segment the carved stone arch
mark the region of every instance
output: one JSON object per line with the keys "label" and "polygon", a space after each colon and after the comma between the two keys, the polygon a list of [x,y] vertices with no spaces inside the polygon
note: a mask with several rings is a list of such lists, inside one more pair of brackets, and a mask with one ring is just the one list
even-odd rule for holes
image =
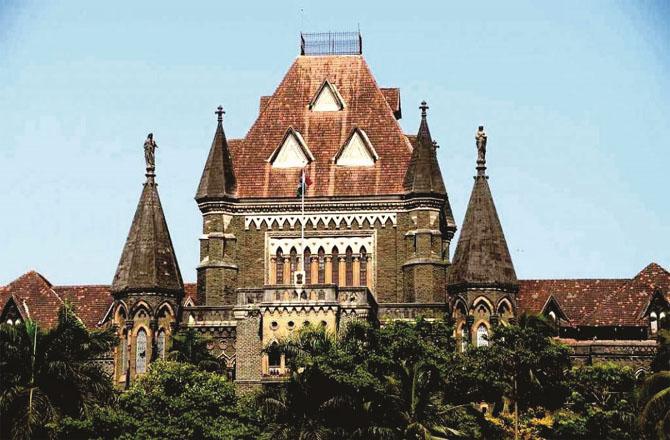
{"label": "carved stone arch", "polygon": [[144,311],[148,316],[148,318],[152,318],[154,315],[152,307],[144,300],[141,300],[132,305],[128,316],[134,319],[137,317],[140,312]]}
{"label": "carved stone arch", "polygon": [[498,301],[497,308],[496,307],[497,313],[501,316],[505,314],[505,308],[510,314],[514,315],[514,309],[513,304],[509,297],[506,296],[504,297]]}
{"label": "carved stone arch", "polygon": [[172,306],[169,302],[165,301],[157,308],[158,312],[156,317],[161,318],[164,311],[167,311],[170,317],[175,317],[176,315],[175,311]]}
{"label": "carved stone arch", "polygon": [[459,298],[455,300],[453,307],[453,312],[455,313],[456,311],[460,312],[463,317],[467,316],[467,307],[464,300],[460,298]]}
{"label": "carved stone arch", "polygon": [[475,311],[479,309],[479,308],[483,303],[487,309],[489,314],[493,313],[494,310],[496,310],[493,306],[492,302],[487,298],[484,296],[478,296],[473,302],[471,308],[471,310]]}
{"label": "carved stone arch", "polygon": [[489,339],[491,335],[491,326],[489,322],[485,320],[480,320],[474,323],[473,328],[475,339],[475,347],[488,346],[489,344]]}

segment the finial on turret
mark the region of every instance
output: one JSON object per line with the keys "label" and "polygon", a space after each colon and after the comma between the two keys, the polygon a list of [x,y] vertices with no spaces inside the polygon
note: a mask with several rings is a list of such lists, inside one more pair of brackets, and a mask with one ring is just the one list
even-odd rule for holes
{"label": "finial on turret", "polygon": [[222,122],[223,118],[223,114],[225,114],[225,111],[224,111],[222,106],[220,104],[217,109],[217,111],[215,111],[215,114],[217,114],[217,118],[218,122]]}
{"label": "finial on turret", "polygon": [[421,110],[421,115],[422,119],[426,119],[427,115],[427,111],[429,108],[429,107],[426,102],[427,101],[422,101],[420,107],[419,107]]}
{"label": "finial on turret", "polygon": [[144,150],[146,169],[146,176],[152,183],[155,176],[155,150],[157,147],[157,145],[153,138],[153,133],[149,133],[144,143]]}
{"label": "finial on turret", "polygon": [[487,135],[484,130],[484,126],[480,125],[477,132],[475,137],[478,154],[477,163],[477,168],[476,166],[478,176],[485,176],[486,164],[486,155]]}

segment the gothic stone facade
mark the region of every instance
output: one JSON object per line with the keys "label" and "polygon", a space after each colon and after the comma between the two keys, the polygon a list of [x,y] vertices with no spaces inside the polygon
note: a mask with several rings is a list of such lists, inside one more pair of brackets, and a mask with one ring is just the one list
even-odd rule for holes
{"label": "gothic stone facade", "polygon": [[72,301],[86,326],[115,325],[122,341],[106,362],[119,385],[145,371],[152,360],[165,356],[172,335],[178,328],[194,328],[210,337],[209,347],[239,385],[252,387],[281,379],[287,372],[282,355],[265,355],[264,348],[304,326],[323,326],[335,332],[351,319],[363,319],[379,324],[396,319],[453,317],[462,346],[487,344],[486,337],[495,325],[507,325],[522,313],[542,313],[558,321],[559,337],[572,346],[575,360],[587,363],[610,359],[644,368],[655,351],[654,335],[669,313],[670,273],[653,262],[632,279],[602,280],[517,280],[486,173],[486,135],[482,126],[475,135],[478,154],[475,181],[453,260],[449,251],[456,227],[428,124],[428,107],[424,102],[417,135],[404,134],[398,122],[402,115],[398,88],[379,88],[362,54],[300,55],[272,95],[261,97],[258,118],[243,139],[225,139],[222,108],[195,198],[203,219],[196,284],[183,283],[158,194],[151,138],[146,141],[147,176],[112,286],[54,286],[33,270],[0,289],[1,320],[11,324],[30,318],[46,326],[53,325],[58,307],[66,300]]}

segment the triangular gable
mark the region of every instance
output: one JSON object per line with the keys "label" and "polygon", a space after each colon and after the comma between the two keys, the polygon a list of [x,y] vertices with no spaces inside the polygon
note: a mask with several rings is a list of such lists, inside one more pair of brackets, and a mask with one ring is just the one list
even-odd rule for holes
{"label": "triangular gable", "polygon": [[338,111],[342,110],[345,106],[344,102],[336,87],[326,80],[321,86],[314,97],[309,106],[310,110],[317,112]]}
{"label": "triangular gable", "polygon": [[268,160],[274,168],[302,168],[315,159],[307,147],[300,133],[289,127],[279,146],[277,147]]}
{"label": "triangular gable", "polygon": [[559,303],[556,298],[552,295],[550,295],[539,313],[548,315],[549,311],[555,311],[558,315],[557,317],[562,320],[569,321],[569,319],[562,309]]}
{"label": "triangular gable", "polygon": [[355,128],[347,140],[340,149],[334,158],[336,165],[343,166],[373,166],[375,162],[379,157],[366,134],[362,129]]}
{"label": "triangular gable", "polygon": [[20,318],[24,321],[29,318],[26,313],[16,302],[14,297],[10,296],[3,308],[0,315],[0,323],[5,323],[9,319],[15,320],[16,318]]}
{"label": "triangular gable", "polygon": [[656,305],[661,308],[666,308],[670,305],[667,299],[660,289],[656,289],[650,297],[648,302],[639,315],[639,319],[642,319],[648,316],[652,310],[652,306]]}

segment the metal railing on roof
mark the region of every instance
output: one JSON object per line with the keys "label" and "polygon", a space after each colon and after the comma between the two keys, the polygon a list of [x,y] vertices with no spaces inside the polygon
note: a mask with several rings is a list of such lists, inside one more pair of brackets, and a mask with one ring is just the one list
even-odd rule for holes
{"label": "metal railing on roof", "polygon": [[362,39],[361,32],[337,32],[315,33],[300,33],[301,45],[301,55],[315,56],[322,55],[362,55]]}

